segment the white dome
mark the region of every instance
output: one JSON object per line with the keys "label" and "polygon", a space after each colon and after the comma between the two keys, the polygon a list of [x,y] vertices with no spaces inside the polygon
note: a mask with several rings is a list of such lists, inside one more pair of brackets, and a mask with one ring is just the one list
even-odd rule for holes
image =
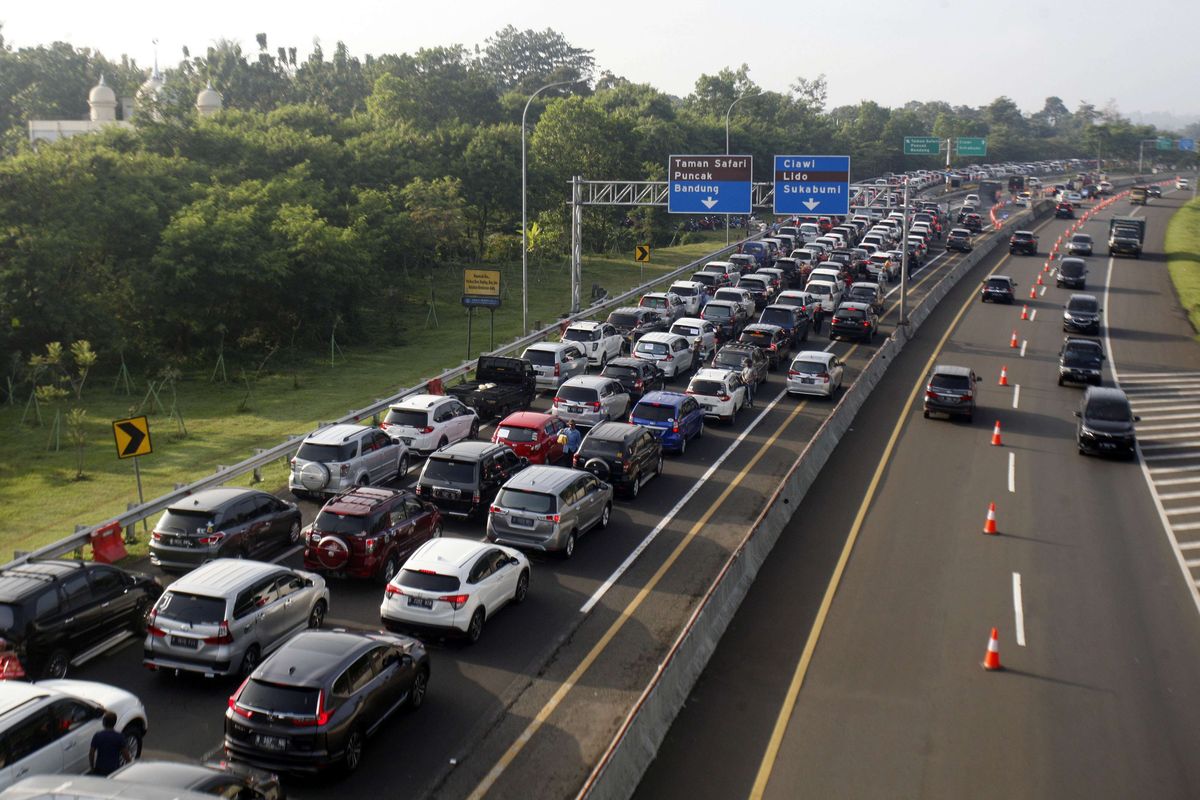
{"label": "white dome", "polygon": [[90,90],[88,99],[90,111],[90,120],[95,121],[111,121],[116,119],[116,113],[117,99],[114,91],[106,85],[102,75],[97,85]]}
{"label": "white dome", "polygon": [[138,98],[157,98],[164,84],[163,78],[156,70],[141,86],[137,93]]}
{"label": "white dome", "polygon": [[202,116],[206,116],[217,112],[222,109],[223,101],[222,95],[214,89],[209,82],[206,88],[200,91],[197,96],[195,106],[198,113]]}

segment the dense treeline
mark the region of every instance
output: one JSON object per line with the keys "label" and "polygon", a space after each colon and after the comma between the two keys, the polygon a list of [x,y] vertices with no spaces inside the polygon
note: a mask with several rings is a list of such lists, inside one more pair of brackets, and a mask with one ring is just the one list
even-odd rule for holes
{"label": "dense treeline", "polygon": [[[530,169],[531,246],[535,258],[558,258],[566,250],[566,185],[574,173],[588,178],[663,179],[667,154],[724,150],[724,117],[732,100],[761,91],[743,67],[700,76],[691,95],[681,99],[599,70],[590,55],[553,31],[519,31],[509,26],[473,50],[456,45],[358,59],[339,43],[330,57],[318,46],[300,63],[293,47],[271,49],[261,33],[254,54],[227,40],[164,71],[166,83],[152,114],[139,113],[132,130],[114,129],[33,149],[26,143],[25,120],[85,118],[87,93],[102,73],[119,96],[133,96],[147,73],[136,64],[63,44],[16,50],[0,36],[0,341],[0,351],[19,362],[52,341],[89,340],[99,352],[135,358],[188,360],[213,349],[218,341],[250,353],[326,342],[334,328],[359,341],[395,341],[408,319],[425,313],[409,275],[435,275],[449,263],[510,260],[519,255],[521,112],[531,91],[553,80],[572,84],[543,94],[531,106]],[[856,176],[938,165],[939,158],[903,158],[900,144],[904,135],[988,136],[990,161],[1101,154],[1105,158],[1136,158],[1138,142],[1157,132],[1083,102],[1073,112],[1056,96],[1027,115],[1005,96],[979,108],[916,102],[890,109],[871,102],[826,109],[826,82],[820,77],[744,99],[732,115],[733,151],[754,154],[758,180],[768,180],[771,154],[786,152],[850,153]],[[598,251],[672,237],[672,221],[658,210],[593,209],[585,217],[585,247]],[[200,120],[191,105],[206,82],[224,94],[225,111]]]}

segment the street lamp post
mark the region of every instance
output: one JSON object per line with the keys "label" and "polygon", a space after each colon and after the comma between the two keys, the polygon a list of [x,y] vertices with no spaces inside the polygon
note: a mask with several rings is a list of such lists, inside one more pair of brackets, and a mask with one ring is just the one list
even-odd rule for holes
{"label": "street lamp post", "polygon": [[538,89],[530,96],[522,113],[521,128],[521,160],[522,222],[522,336],[529,333],[528,319],[528,264],[527,201],[527,167],[526,144],[526,116],[533,99],[542,92],[548,89],[573,83],[573,81],[558,81],[545,85]]}
{"label": "street lamp post", "polygon": [[[734,106],[740,101],[763,94],[761,90],[750,94],[743,95],[735,99],[730,105],[725,116],[725,129],[726,135],[725,150],[725,154],[730,156],[730,116]],[[726,244],[729,245],[729,214],[725,214]]]}

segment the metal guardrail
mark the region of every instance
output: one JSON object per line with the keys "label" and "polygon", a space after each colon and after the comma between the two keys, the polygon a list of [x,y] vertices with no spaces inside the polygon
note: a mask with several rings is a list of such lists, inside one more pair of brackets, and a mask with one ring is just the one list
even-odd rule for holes
{"label": "metal guardrail", "polygon": [[[257,451],[254,455],[233,465],[219,466],[214,473],[141,504],[131,504],[124,513],[97,525],[77,527],[74,533],[35,550],[18,554],[6,566],[13,566],[33,559],[53,557],[80,550],[91,541],[93,534],[115,522],[124,530],[162,511],[175,502],[200,491],[220,486],[245,474],[254,472],[296,450],[309,433],[289,438],[274,447]],[[739,240],[637,286],[619,295],[596,301],[576,314],[563,316],[556,322],[510,342],[492,351],[487,355],[503,355],[541,341],[558,332],[562,323],[585,319],[624,304],[655,286],[697,269],[703,263],[734,250],[743,243],[762,237],[762,232]],[[330,422],[321,423],[318,428],[333,424],[358,422],[374,417],[395,403],[426,390],[434,382],[446,383],[465,376],[475,368],[477,360],[471,359],[413,386],[405,388],[396,393]],[[949,199],[967,192],[961,190],[937,196],[937,200]]]}

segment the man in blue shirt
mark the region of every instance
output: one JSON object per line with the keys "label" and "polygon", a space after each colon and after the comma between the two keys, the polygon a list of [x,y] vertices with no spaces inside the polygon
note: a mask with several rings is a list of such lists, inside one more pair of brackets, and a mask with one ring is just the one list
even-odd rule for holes
{"label": "man in blue shirt", "polygon": [[578,450],[583,436],[577,428],[574,420],[570,420],[564,432],[566,439],[563,449],[564,457],[569,465],[574,455]]}
{"label": "man in blue shirt", "polygon": [[115,730],[117,715],[111,711],[106,711],[102,719],[103,729],[94,735],[91,742],[90,756],[91,774],[106,776],[117,770],[126,756],[126,743],[123,735]]}

